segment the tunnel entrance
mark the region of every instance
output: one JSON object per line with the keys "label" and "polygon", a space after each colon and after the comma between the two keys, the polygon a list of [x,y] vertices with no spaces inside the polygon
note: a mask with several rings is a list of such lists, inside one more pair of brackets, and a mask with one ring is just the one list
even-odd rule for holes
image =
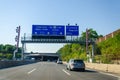
{"label": "tunnel entrance", "polygon": [[56,53],[36,53],[38,54],[34,53],[30,54],[32,53],[24,53],[24,58],[25,60],[29,60],[42,61],[49,61],[56,62],[60,57],[60,55]]}

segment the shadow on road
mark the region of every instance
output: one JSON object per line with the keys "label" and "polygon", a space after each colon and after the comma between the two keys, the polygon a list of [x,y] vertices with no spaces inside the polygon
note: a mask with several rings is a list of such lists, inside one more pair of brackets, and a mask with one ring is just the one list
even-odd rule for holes
{"label": "shadow on road", "polygon": [[83,72],[92,73],[96,73],[98,71],[91,70],[87,70],[87,69],[84,71],[78,70],[74,70],[74,72]]}
{"label": "shadow on road", "polygon": [[98,71],[89,70],[85,70],[85,72],[96,73]]}

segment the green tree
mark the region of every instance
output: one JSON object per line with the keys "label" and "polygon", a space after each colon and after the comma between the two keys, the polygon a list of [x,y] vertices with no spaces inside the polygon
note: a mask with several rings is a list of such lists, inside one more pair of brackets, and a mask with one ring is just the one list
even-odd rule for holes
{"label": "green tree", "polygon": [[12,54],[6,54],[6,58],[10,60],[14,57],[13,56]]}
{"label": "green tree", "polygon": [[5,46],[5,52],[8,53],[13,53],[15,49],[15,46],[13,46],[8,44],[6,45]]}
{"label": "green tree", "polygon": [[4,50],[4,45],[0,44],[0,52],[1,54]]}
{"label": "green tree", "polygon": [[[96,39],[102,36],[102,35],[99,36],[97,32],[91,28],[88,30],[88,38],[92,38]],[[83,32],[82,31],[81,38],[85,39],[86,37],[86,32],[87,31]]]}
{"label": "green tree", "polygon": [[0,55],[0,60],[3,58],[3,54],[1,52]]}
{"label": "green tree", "polygon": [[85,47],[83,47],[79,44],[68,44],[66,45],[59,50],[58,52],[62,57],[63,60],[67,61],[71,58],[78,58],[86,60],[85,53],[84,54],[85,49],[84,51]]}
{"label": "green tree", "polygon": [[[5,44],[7,45],[0,44],[0,59],[12,59],[13,53],[16,48],[15,47],[15,46],[9,44]],[[18,52],[17,53],[19,55],[15,56],[19,58],[21,57],[21,54],[19,54],[18,53],[21,53],[21,50],[23,49],[19,48],[18,47]]]}
{"label": "green tree", "polygon": [[111,63],[109,62],[113,59],[114,60],[116,60],[120,58],[120,44],[119,46],[120,42],[120,33],[116,35],[112,38],[110,38],[100,43],[98,43],[98,47],[101,52],[102,58],[101,57],[102,62],[107,63]]}

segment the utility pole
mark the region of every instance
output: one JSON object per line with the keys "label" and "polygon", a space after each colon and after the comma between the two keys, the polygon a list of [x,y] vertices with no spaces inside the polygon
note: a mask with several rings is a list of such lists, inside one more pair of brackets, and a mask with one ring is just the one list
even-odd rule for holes
{"label": "utility pole", "polygon": [[17,42],[15,51],[14,52],[13,56],[13,60],[16,60],[16,52],[18,52],[19,43],[20,35],[20,26],[16,28],[17,37],[16,35],[15,40],[15,42]]}
{"label": "utility pole", "polygon": [[86,29],[86,54],[88,54],[88,29]]}
{"label": "utility pole", "polygon": [[88,49],[88,29],[86,29],[86,53],[88,60],[89,63],[89,57],[90,57]]}
{"label": "utility pole", "polygon": [[[89,41],[90,30],[88,29],[86,29],[86,52],[88,60],[88,62],[93,62],[94,58],[94,48],[95,46],[94,41],[93,43],[90,39]],[[89,51],[88,46],[90,42],[92,45],[92,53]]]}

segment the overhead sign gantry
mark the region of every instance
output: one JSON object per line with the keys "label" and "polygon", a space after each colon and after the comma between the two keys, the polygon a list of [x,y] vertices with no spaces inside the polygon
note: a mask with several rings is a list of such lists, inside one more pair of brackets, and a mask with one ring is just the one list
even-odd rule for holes
{"label": "overhead sign gantry", "polygon": [[[61,25],[32,25],[32,33],[31,37],[27,37],[25,36],[21,38],[22,46],[22,55],[24,52],[24,45],[27,43],[75,43],[82,44],[86,44],[86,40],[85,39],[81,39],[79,38],[80,39],[66,39],[67,36],[71,36],[71,37],[72,38],[72,36],[77,36],[78,37],[79,35],[79,26],[77,25],[65,25],[67,26]],[[87,41],[89,44],[93,44],[94,42],[93,40],[89,40]]]}

